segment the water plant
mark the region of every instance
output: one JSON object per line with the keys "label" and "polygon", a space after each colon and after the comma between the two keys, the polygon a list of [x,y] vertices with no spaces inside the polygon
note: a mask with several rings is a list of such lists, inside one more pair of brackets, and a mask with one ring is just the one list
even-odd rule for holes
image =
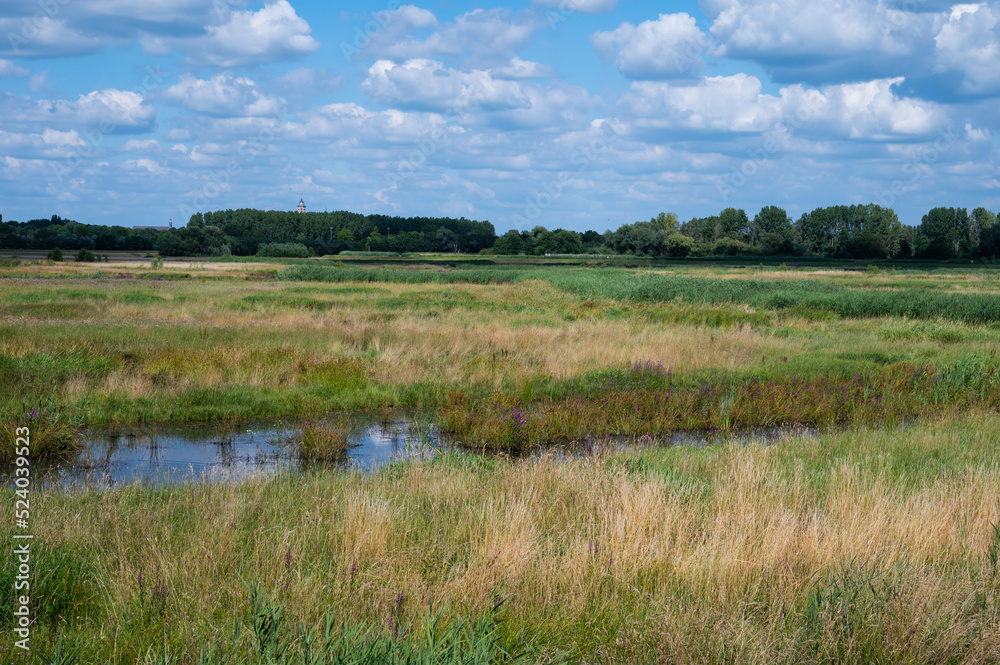
{"label": "water plant", "polygon": [[306,460],[328,462],[337,461],[344,458],[351,442],[351,438],[357,433],[358,425],[348,416],[342,417],[323,417],[307,421],[296,435],[296,444],[300,458]]}
{"label": "water plant", "polygon": [[[76,419],[66,415],[50,394],[32,404],[22,403],[20,413],[0,418],[0,431],[7,432],[11,435],[20,428],[26,428],[28,432],[30,456],[32,460],[48,461],[69,459],[78,452],[80,444],[80,426]],[[9,463],[15,459],[16,446],[11,445],[0,446],[0,463]]]}
{"label": "water plant", "polygon": [[532,445],[587,439],[591,436],[612,435],[629,437],[660,436],[679,430],[729,430],[735,428],[771,427],[791,423],[825,426],[899,423],[909,418],[975,408],[1000,409],[1000,368],[974,356],[942,368],[898,362],[878,370],[853,372],[845,368],[815,376],[762,379],[720,375],[693,381],[689,377],[678,379],[661,366],[641,362],[617,371],[601,372],[575,381],[559,397],[545,397],[529,402],[513,402],[505,392],[495,392],[473,400],[456,397],[438,411],[442,428],[470,447],[494,447],[517,453]]}

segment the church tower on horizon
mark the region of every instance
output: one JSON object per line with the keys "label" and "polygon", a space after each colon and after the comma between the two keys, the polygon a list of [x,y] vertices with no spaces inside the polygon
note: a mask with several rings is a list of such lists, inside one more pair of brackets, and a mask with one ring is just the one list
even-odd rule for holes
{"label": "church tower on horizon", "polygon": [[300,201],[298,202],[297,211],[299,213],[304,213],[306,210],[306,208],[303,200],[300,197]]}

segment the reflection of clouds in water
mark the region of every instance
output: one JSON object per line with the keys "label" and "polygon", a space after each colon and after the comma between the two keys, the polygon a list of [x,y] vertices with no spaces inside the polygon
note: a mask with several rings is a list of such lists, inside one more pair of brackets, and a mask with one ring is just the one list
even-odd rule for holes
{"label": "reflection of clouds in water", "polygon": [[[253,428],[242,424],[239,431],[221,431],[218,425],[192,425],[161,428],[157,430],[112,436],[96,430],[84,435],[81,456],[73,463],[39,470],[38,483],[69,488],[76,486],[116,487],[135,483],[160,484],[187,482],[230,482],[270,475],[285,470],[301,468],[293,442],[301,423],[272,421],[257,424]],[[384,425],[373,424],[352,437],[347,459],[340,465],[364,471],[404,458],[423,447],[420,442],[434,443],[436,438],[427,427],[421,428],[406,420]]]}
{"label": "reflection of clouds in water", "polygon": [[[159,484],[190,482],[234,482],[262,477],[311,465],[299,462],[291,443],[298,428],[292,423],[268,422],[252,427],[242,426],[240,431],[220,434],[217,426],[181,426],[128,436],[113,436],[94,431],[84,438],[84,451],[77,463],[36,469],[36,481],[40,486],[72,488],[79,487],[117,487],[136,483]],[[434,426],[402,420],[389,424],[372,424],[352,437],[347,459],[338,466],[366,472],[397,460],[428,458],[448,444]],[[553,455],[559,457],[586,456],[638,446],[643,447],[681,446],[698,447],[726,443],[739,445],[772,443],[791,436],[817,436],[817,430],[800,425],[756,430],[723,432],[676,432],[666,436],[634,438],[600,437],[567,445],[548,446],[531,451],[527,456]]]}

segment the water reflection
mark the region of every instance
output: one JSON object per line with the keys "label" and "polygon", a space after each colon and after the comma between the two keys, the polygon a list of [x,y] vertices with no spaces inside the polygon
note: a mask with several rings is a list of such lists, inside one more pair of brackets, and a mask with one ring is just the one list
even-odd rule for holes
{"label": "water reflection", "polygon": [[[291,441],[297,429],[295,425],[271,421],[242,426],[237,430],[220,430],[216,427],[201,425],[178,426],[122,435],[110,435],[105,432],[92,431],[85,434],[82,440],[83,451],[71,462],[36,470],[35,482],[44,486],[66,486],[81,485],[111,487],[135,483],[158,484],[203,480],[222,482],[316,466],[298,459]],[[434,454],[438,436],[433,429],[406,420],[366,425],[352,436],[347,456],[339,466],[370,470],[405,457],[420,457]]]}
{"label": "water reflection", "polygon": [[[314,468],[320,465],[299,460],[293,442],[302,425],[290,422],[268,421],[227,429],[205,424],[159,428],[116,435],[92,430],[84,435],[82,452],[74,461],[44,468],[34,467],[36,485],[68,488],[87,486],[108,488],[136,483],[155,485],[193,481],[230,482],[281,471]],[[474,454],[484,454],[483,450],[468,450],[440,435],[434,426],[407,419],[366,423],[351,437],[347,456],[337,466],[368,471],[405,458],[427,458],[444,449],[452,448]],[[723,443],[739,445],[770,443],[792,436],[818,436],[817,430],[800,425],[733,432],[676,432],[665,436],[632,438],[596,437],[582,441],[533,449],[520,457],[551,455],[559,457],[588,456],[637,447],[703,446]],[[8,481],[9,472],[1,474]]]}

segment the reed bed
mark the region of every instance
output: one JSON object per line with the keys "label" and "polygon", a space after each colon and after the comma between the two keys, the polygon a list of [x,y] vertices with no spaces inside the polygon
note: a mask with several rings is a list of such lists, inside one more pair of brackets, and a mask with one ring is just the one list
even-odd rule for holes
{"label": "reed bed", "polygon": [[448,404],[437,411],[441,428],[471,447],[522,453],[541,444],[585,440],[606,435],[622,437],[663,437],[679,430],[726,431],[797,424],[825,427],[872,424],[895,425],[910,419],[978,409],[995,410],[1000,408],[1000,368],[975,355],[942,367],[897,363],[880,370],[857,373],[831,371],[822,376],[736,379],[724,375],[696,382],[688,376],[676,377],[660,363],[638,363],[619,371],[602,372],[574,382],[560,397],[531,400],[498,392],[473,398],[455,391]]}
{"label": "reed bed", "polygon": [[905,296],[895,289],[852,288],[827,281],[801,280],[725,279],[683,276],[645,271],[637,273],[619,268],[568,268],[550,267],[526,269],[512,266],[470,267],[447,271],[347,267],[339,268],[310,265],[295,265],[278,272],[277,279],[287,281],[493,284],[536,279],[548,281],[557,287],[587,298],[601,297],[616,300],[669,302],[678,300],[705,304],[734,303],[769,310],[795,309],[827,311],[846,318],[863,318],[887,316],[904,316],[912,318],[945,318],[975,323],[1000,322],[1000,301],[994,293],[946,293],[917,288],[906,289]]}

